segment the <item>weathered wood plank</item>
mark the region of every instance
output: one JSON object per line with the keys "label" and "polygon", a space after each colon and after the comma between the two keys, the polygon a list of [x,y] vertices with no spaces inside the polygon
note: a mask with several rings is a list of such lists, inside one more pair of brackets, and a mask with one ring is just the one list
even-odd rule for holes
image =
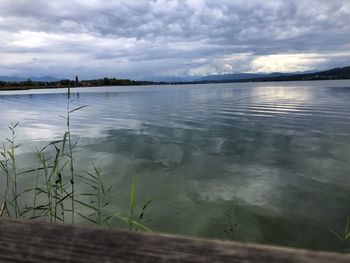
{"label": "weathered wood plank", "polygon": [[306,262],[310,263],[317,262],[331,263],[350,262],[350,255],[330,253],[323,253],[301,250],[227,242],[202,240],[154,234],[144,234],[98,228],[94,228],[66,225],[57,225],[31,221],[13,221],[1,220],[0,225],[0,262],[240,262],[267,262],[271,263],[278,262]]}

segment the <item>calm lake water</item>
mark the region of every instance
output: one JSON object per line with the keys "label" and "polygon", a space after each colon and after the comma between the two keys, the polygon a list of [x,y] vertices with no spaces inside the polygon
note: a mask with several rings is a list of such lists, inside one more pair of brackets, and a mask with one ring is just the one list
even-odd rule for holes
{"label": "calm lake water", "polygon": [[[113,203],[110,208],[112,213],[128,213],[129,195],[132,179],[137,178],[137,202],[140,206],[145,198],[153,200],[146,216],[150,221],[145,224],[155,231],[223,239],[231,237],[224,233],[226,218],[222,210],[233,209],[237,224],[235,240],[329,250],[340,249],[344,246],[328,229],[343,231],[346,218],[350,213],[350,81],[323,81],[319,82],[292,82],[133,87],[113,87],[74,89],[74,106],[88,105],[88,107],[74,113],[72,120],[72,133],[80,138],[75,156],[79,170],[89,169],[91,160],[99,166],[107,182],[113,185]],[[35,146],[62,137],[65,130],[65,120],[58,115],[65,115],[67,99],[65,90],[8,91],[0,93],[0,142],[9,136],[8,124],[20,121],[17,131],[17,142],[23,145],[18,148],[20,166],[24,168],[32,165]]]}

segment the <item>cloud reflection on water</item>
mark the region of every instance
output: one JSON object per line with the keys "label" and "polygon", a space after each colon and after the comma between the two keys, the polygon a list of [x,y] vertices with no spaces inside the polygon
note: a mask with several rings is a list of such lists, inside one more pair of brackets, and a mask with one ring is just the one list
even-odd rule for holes
{"label": "cloud reflection on water", "polygon": [[[91,89],[76,96],[75,106],[88,105],[88,107],[74,113],[72,125],[73,133],[81,137],[77,155],[78,168],[84,171],[91,159],[103,169],[109,183],[116,185],[116,196],[128,196],[131,177],[136,176],[140,179],[139,195],[154,199],[154,225],[156,230],[205,236],[220,235],[212,229],[206,229],[212,222],[212,214],[221,209],[222,204],[230,202],[253,214],[281,220],[306,220],[308,224],[320,224],[319,217],[330,223],[340,219],[347,210],[349,179],[345,176],[350,170],[348,158],[350,150],[350,136],[346,131],[350,130],[350,106],[347,99],[350,88],[341,90],[344,94],[340,96],[336,86],[334,94],[329,88],[330,84],[343,87],[349,82],[335,82],[287,83],[257,83],[167,87],[124,87],[113,92],[113,88]],[[23,134],[17,138],[23,142],[44,141],[60,138],[64,132],[65,121],[57,116],[64,113],[66,102],[65,94],[41,94],[26,96],[0,96],[1,101],[0,108],[4,120],[0,124],[0,136],[6,136],[8,122],[14,118],[22,123],[17,132]],[[127,200],[121,197],[114,206],[115,210],[126,208]],[[200,218],[199,224],[192,218]],[[264,231],[256,226],[260,234]],[[172,224],[176,213],[176,223]]]}

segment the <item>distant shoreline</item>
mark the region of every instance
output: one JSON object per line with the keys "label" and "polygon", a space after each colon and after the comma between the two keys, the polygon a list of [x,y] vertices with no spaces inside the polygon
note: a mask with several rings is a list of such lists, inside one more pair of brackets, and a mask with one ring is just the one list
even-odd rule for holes
{"label": "distant shoreline", "polygon": [[341,78],[337,79],[325,79],[293,80],[244,80],[222,81],[216,81],[194,82],[184,82],[162,83],[144,84],[140,84],[118,85],[101,85],[83,86],[77,85],[79,86],[4,86],[0,87],[0,91],[20,91],[31,90],[52,89],[66,89],[70,87],[71,89],[78,88],[101,87],[116,87],[139,86],[147,86],[174,85],[192,85],[209,84],[213,84],[236,83],[255,83],[278,82],[293,82],[310,81],[310,82],[314,81],[345,80],[350,80],[350,78]]}
{"label": "distant shoreline", "polygon": [[10,86],[3,86],[5,87],[0,87],[0,91],[18,91],[23,90],[40,89],[56,89],[67,88],[69,87],[65,87],[61,86],[59,87],[55,87],[49,86],[51,87],[35,86],[18,86],[14,87]]}
{"label": "distant shoreline", "polygon": [[58,81],[50,81],[46,82],[38,81],[31,81],[29,78],[27,81],[17,82],[8,82],[0,81],[0,91],[24,90],[35,89],[55,89],[72,87],[78,87],[82,88],[86,87],[125,86],[136,86],[159,85],[177,85],[200,84],[236,83],[263,82],[274,82],[307,81],[336,80],[346,80],[350,79],[350,67],[345,67],[341,68],[335,68],[330,70],[305,74],[296,74],[280,76],[270,76],[241,79],[202,80],[192,81],[175,81],[171,82],[162,81],[158,82],[154,81],[138,81],[127,79],[106,78],[101,79],[85,80],[78,81],[78,76],[75,81],[67,79]]}

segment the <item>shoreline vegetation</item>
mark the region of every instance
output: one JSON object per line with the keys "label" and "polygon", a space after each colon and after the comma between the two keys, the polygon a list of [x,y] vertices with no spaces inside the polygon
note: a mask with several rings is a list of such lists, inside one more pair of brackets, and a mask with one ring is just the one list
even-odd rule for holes
{"label": "shoreline vegetation", "polygon": [[349,67],[337,68],[325,71],[303,74],[294,74],[278,76],[256,77],[253,78],[237,79],[209,80],[189,81],[168,82],[164,81],[156,82],[158,81],[144,81],[125,79],[108,78],[88,80],[78,80],[78,77],[74,80],[67,79],[55,81],[33,81],[30,79],[23,81],[16,82],[12,81],[0,81],[0,91],[39,89],[50,89],[76,87],[89,87],[112,86],[125,86],[148,85],[174,85],[197,84],[224,83],[233,83],[256,82],[268,82],[291,81],[305,81],[328,80],[341,80],[350,79],[350,65]]}
{"label": "shoreline vegetation", "polygon": [[[16,142],[16,133],[19,123],[14,123],[9,126],[10,134],[0,146],[0,218],[29,219],[37,219],[52,223],[80,223],[84,222],[98,225],[113,226],[112,220],[122,222],[131,231],[139,231],[152,232],[143,224],[147,221],[145,214],[152,200],[144,200],[144,204],[135,202],[136,188],[136,180],[132,179],[130,194],[130,205],[129,212],[119,213],[121,211],[111,212],[107,209],[113,201],[110,195],[113,186],[104,183],[102,171],[92,161],[89,168],[85,170],[77,170],[75,156],[79,138],[71,135],[72,116],[74,112],[81,110],[87,106],[72,107],[71,89],[69,88],[67,94],[67,110],[65,116],[60,115],[66,122],[66,130],[60,139],[52,141],[41,147],[36,146],[34,153],[36,163],[28,167],[23,167],[18,158],[17,150],[21,145]],[[29,180],[31,184],[27,185]]]}
{"label": "shoreline vegetation", "polygon": [[18,90],[41,89],[55,89],[62,88],[85,87],[89,87],[112,86],[123,86],[146,85],[163,85],[168,83],[162,82],[142,81],[138,81],[126,79],[121,79],[109,78],[105,77],[107,78],[92,80],[83,80],[79,81],[78,79],[74,80],[64,79],[66,80],[52,81],[45,82],[41,81],[33,81],[29,79],[27,81],[17,82],[8,82],[0,81],[0,91],[11,90]]}

